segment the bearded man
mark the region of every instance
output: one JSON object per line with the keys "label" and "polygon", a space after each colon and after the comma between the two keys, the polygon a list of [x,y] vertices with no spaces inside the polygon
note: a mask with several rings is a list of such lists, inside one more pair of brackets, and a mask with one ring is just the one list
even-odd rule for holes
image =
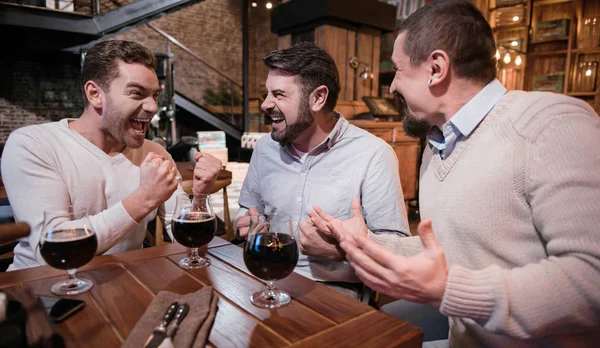
{"label": "bearded man", "polygon": [[[44,211],[57,211],[52,220],[66,220],[70,210],[87,212],[91,226],[98,239],[97,254],[114,253],[141,248],[148,222],[155,218],[159,209],[162,215],[174,209],[176,195],[184,192],[177,181],[177,169],[171,157],[160,145],[144,139],[148,123],[158,110],[157,99],[161,89],[155,71],[156,59],[149,49],[134,42],[115,40],[98,43],[88,51],[82,69],[83,97],[85,108],[80,118],[24,127],[13,131],[7,140],[2,159],[2,177],[16,220],[26,222],[31,226],[31,235],[20,240],[14,251],[14,261],[8,270],[15,270],[46,264],[39,253],[39,241],[43,228],[51,221],[44,221]],[[194,193],[209,193],[221,168],[221,161],[207,154],[197,154],[193,189]],[[168,233],[170,224],[166,223]]]}
{"label": "bearded man", "polygon": [[369,229],[374,233],[408,236],[409,231],[398,170],[398,162],[394,151],[387,143],[371,134],[352,125],[334,110],[340,90],[339,77],[334,60],[328,53],[311,43],[302,42],[289,48],[272,52],[262,59],[270,71],[266,83],[268,94],[261,108],[273,120],[271,137],[266,136],[259,139],[255,147],[239,199],[240,209],[234,221],[237,237],[245,238],[247,234],[250,216],[260,213],[277,213],[290,216],[296,233],[299,237],[301,254],[295,272],[321,282],[345,294],[358,298],[363,286],[346,260],[337,242],[328,231],[320,231],[311,221],[308,213],[316,205],[338,217],[350,218],[352,214],[350,203],[354,197],[358,198]]}

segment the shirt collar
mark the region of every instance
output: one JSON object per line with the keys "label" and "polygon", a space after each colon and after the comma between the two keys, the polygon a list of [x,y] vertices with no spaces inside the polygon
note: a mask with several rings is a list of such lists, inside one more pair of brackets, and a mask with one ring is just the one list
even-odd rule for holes
{"label": "shirt collar", "polygon": [[[323,148],[325,146],[329,148],[333,147],[333,145],[341,139],[348,128],[349,122],[341,114],[334,110],[332,117],[336,118],[337,122],[332,130],[326,138],[312,150],[309,153],[316,149]],[[296,158],[296,156],[292,154],[296,151],[290,151],[294,148],[290,145],[285,146],[285,149],[291,156]]]}
{"label": "shirt collar", "polygon": [[489,83],[466,104],[448,121],[465,137],[469,136],[472,132],[488,113],[502,98],[506,92],[506,88],[501,84],[499,80],[495,79]]}

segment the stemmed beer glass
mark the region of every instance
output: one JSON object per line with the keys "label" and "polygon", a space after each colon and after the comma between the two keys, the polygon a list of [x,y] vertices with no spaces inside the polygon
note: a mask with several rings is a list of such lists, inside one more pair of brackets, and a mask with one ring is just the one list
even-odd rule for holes
{"label": "stemmed beer glass", "polygon": [[89,262],[94,256],[97,250],[97,238],[95,232],[92,230],[87,211],[70,209],[68,213],[61,211],[44,211],[44,227],[39,242],[40,253],[47,264],[54,268],[66,270],[69,278],[53,285],[51,291],[58,295],[75,295],[88,291],[94,284],[91,280],[77,277],[76,270]]}
{"label": "stemmed beer glass", "polygon": [[179,194],[176,199],[176,204],[171,223],[173,236],[177,242],[187,247],[191,248],[190,256],[179,261],[179,265],[183,268],[188,269],[196,269],[208,267],[211,263],[210,260],[199,255],[198,248],[205,246],[213,239],[217,226],[216,217],[211,204],[209,195],[203,194],[192,195],[184,194]]}
{"label": "stemmed beer glass", "polygon": [[291,297],[287,292],[274,288],[274,282],[284,278],[292,273],[298,261],[299,251],[292,224],[291,217],[279,214],[262,214],[257,217],[250,217],[250,224],[247,239],[244,250],[244,261],[249,271],[258,278],[267,281],[267,289],[251,295],[251,300],[254,305],[264,308],[277,308],[290,303]]}

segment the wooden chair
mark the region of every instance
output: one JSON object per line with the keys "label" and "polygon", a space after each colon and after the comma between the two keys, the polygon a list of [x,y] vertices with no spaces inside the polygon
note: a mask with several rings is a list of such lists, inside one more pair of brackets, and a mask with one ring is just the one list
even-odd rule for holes
{"label": "wooden chair", "polygon": [[0,271],[4,271],[12,263],[14,255],[13,250],[16,245],[18,239],[28,236],[30,233],[30,226],[26,223],[21,222],[17,223],[8,223],[0,225]]}

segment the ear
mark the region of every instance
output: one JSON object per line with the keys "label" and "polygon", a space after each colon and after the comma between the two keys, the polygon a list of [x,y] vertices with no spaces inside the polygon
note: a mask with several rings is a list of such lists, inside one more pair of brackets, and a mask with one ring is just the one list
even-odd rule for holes
{"label": "ear", "polygon": [[85,95],[90,105],[95,108],[98,109],[102,108],[103,103],[102,100],[102,94],[103,92],[99,85],[95,82],[90,80],[85,83],[84,88]]}
{"label": "ear", "polygon": [[322,110],[326,103],[329,91],[325,85],[321,85],[313,90],[309,97],[309,101],[310,107],[313,112],[318,112]]}
{"label": "ear", "polygon": [[430,55],[428,59],[430,66],[429,77],[432,82],[428,86],[432,87],[444,81],[450,72],[450,61],[448,56],[446,52],[442,50],[434,50]]}

